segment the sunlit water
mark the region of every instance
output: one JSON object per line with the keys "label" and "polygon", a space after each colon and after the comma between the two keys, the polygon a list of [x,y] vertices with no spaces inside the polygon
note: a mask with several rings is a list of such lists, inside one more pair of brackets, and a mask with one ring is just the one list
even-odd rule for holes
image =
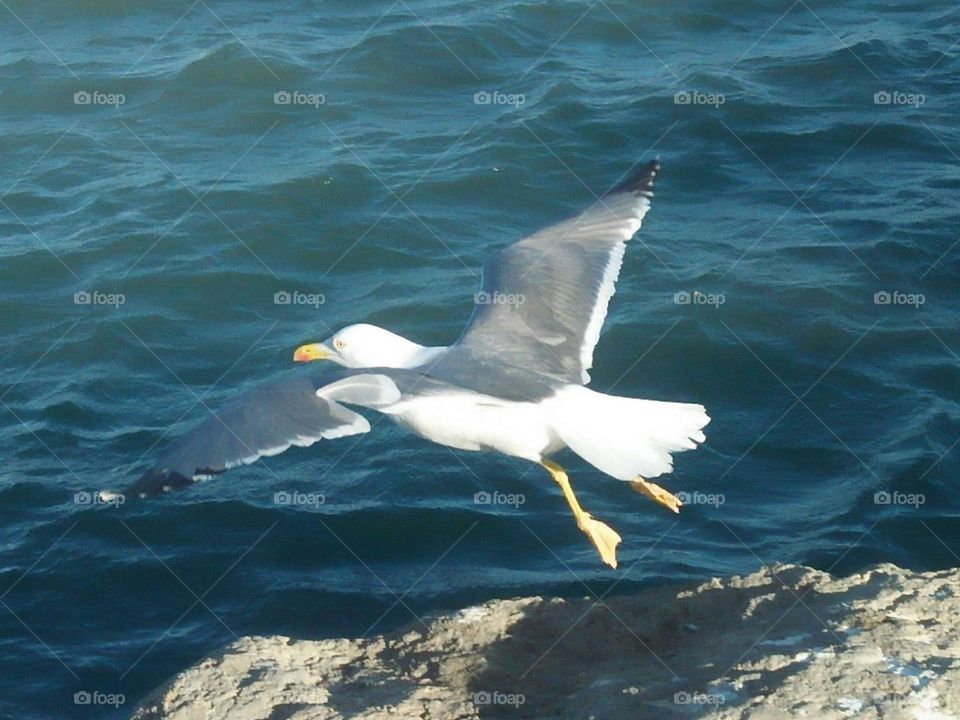
{"label": "sunlit water", "polygon": [[[254,633],[317,637],[381,632],[423,613],[499,596],[633,591],[639,586],[743,572],[774,561],[801,562],[842,573],[885,560],[920,569],[955,565],[960,551],[955,487],[960,429],[958,248],[960,13],[952,3],[586,2],[209,3],[8,1],[0,11],[0,235],[3,345],[0,612],[0,714],[19,718],[122,716],[155,685],[235,637]],[[354,321],[378,323],[430,345],[453,341],[472,310],[480,265],[496,248],[590,203],[638,161],[658,155],[664,160],[654,207],[627,255],[593,371],[593,387],[626,395],[703,402],[712,416],[706,447],[677,458],[676,474],[662,483],[695,499],[677,518],[571,457],[564,457],[584,506],[623,534],[620,570],[605,571],[545,473],[522,462],[434,447],[383,422],[368,435],[297,450],[157,501],[91,506],[83,492],[124,487],[171,441],[240,389],[289,368],[292,348]],[[124,694],[121,707],[76,705],[75,692]],[[323,494],[307,506],[274,502],[281,492]],[[513,504],[476,504],[480,490],[518,496]],[[284,304],[273,299],[283,292],[316,298]]]}

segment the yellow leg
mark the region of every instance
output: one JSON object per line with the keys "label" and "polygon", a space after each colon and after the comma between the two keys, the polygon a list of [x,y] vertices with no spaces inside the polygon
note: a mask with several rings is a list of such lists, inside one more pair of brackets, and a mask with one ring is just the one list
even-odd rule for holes
{"label": "yellow leg", "polygon": [[682,504],[681,500],[668,491],[656,484],[648,481],[639,476],[630,482],[631,487],[636,491],[652,499],[656,502],[666,507],[675,513],[679,513],[679,510]]}
{"label": "yellow leg", "polygon": [[584,532],[595,546],[601,557],[603,562],[613,568],[617,568],[616,551],[616,546],[622,539],[614,530],[604,523],[595,519],[588,513],[581,508],[573,492],[566,473],[563,468],[549,460],[543,459],[541,463],[559,485],[575,517],[578,528]]}

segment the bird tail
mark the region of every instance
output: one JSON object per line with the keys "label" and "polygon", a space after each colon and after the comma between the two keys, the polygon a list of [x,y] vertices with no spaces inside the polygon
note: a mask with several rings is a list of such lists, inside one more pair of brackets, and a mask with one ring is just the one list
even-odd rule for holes
{"label": "bird tail", "polygon": [[631,480],[638,476],[652,478],[671,471],[673,464],[671,453],[692,449],[706,440],[702,429],[711,421],[702,405],[628,398],[606,395],[581,386],[571,385],[562,389],[548,403],[549,420],[555,432],[565,444],[581,457],[602,472],[622,480]]}

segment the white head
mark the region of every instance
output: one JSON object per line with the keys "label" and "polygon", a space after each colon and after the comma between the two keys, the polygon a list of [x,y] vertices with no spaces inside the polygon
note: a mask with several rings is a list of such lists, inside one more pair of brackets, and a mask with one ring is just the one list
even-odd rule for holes
{"label": "white head", "polygon": [[327,359],[349,368],[371,368],[376,367],[399,368],[414,367],[421,364],[422,352],[427,349],[400,336],[377,326],[366,324],[355,324],[344,328],[322,343],[314,343],[301,346],[295,351],[293,359],[299,362],[304,362]]}

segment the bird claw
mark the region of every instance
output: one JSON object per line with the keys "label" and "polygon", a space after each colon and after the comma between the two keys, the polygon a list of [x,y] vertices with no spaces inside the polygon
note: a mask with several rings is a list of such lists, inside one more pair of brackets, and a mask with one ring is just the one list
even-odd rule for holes
{"label": "bird claw", "polygon": [[683,504],[681,500],[674,495],[657,484],[648,481],[639,477],[637,479],[630,481],[631,487],[636,491],[650,498],[675,513],[679,513],[679,509]]}
{"label": "bird claw", "polygon": [[587,512],[582,509],[574,494],[565,471],[558,464],[544,458],[540,463],[551,475],[560,487],[576,520],[578,528],[588,536],[600,555],[603,562],[613,568],[617,568],[616,547],[621,541],[621,537],[614,530],[604,523],[595,519]]}
{"label": "bird claw", "polygon": [[621,541],[620,535],[605,523],[595,519],[586,512],[578,521],[578,527],[588,536],[600,555],[603,562],[613,568],[617,568],[616,547]]}

